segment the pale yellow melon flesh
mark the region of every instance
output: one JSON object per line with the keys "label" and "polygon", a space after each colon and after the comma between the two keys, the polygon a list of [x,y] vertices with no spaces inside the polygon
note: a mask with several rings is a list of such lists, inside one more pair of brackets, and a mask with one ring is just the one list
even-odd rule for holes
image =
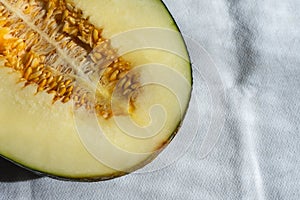
{"label": "pale yellow melon flesh", "polygon": [[[82,141],[82,137],[93,140],[93,133],[89,137],[90,125],[95,117],[90,113],[84,113],[74,118],[74,109],[71,101],[65,104],[59,102],[52,104],[53,96],[44,92],[34,95],[37,88],[33,85],[23,88],[23,83],[18,83],[21,75],[6,67],[0,66],[0,155],[32,170],[56,177],[71,179],[92,180],[101,180],[121,175],[145,164],[148,159],[157,154],[160,149],[175,133],[182,120],[188,105],[191,83],[191,71],[189,61],[177,55],[161,50],[151,50],[147,49],[128,53],[122,57],[131,62],[134,67],[149,63],[157,63],[166,65],[184,77],[188,83],[182,92],[187,95],[182,99],[184,107],[180,110],[176,96],[162,86],[151,85],[144,88],[142,93],[137,99],[134,112],[130,116],[139,125],[144,126],[150,123],[149,110],[154,103],[162,105],[166,113],[167,119],[165,125],[155,137],[140,139],[125,135],[112,119],[107,120],[100,117],[96,120],[104,131],[107,141],[114,145],[103,148],[99,146],[99,151],[103,151],[107,155],[114,151],[115,145],[129,154],[125,159],[122,154],[111,153],[114,164],[118,165],[117,169],[104,162],[99,161],[90,149],[86,142]],[[163,3],[157,0],[74,0],[77,7],[83,10],[84,14],[90,16],[90,20],[96,27],[102,27],[104,37],[111,38],[123,32],[139,28],[156,27],[178,32],[176,25]],[[180,38],[170,38],[169,43],[177,43],[181,51],[186,53],[184,41]],[[87,128],[79,134],[76,124],[81,119]],[[148,73],[149,77],[157,75]],[[102,140],[100,136],[94,140]],[[135,153],[141,154],[137,158]]]}

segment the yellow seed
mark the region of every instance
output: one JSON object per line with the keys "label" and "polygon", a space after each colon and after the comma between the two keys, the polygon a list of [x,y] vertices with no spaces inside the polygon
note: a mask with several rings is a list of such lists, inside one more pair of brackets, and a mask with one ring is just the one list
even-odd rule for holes
{"label": "yellow seed", "polygon": [[55,6],[53,1],[49,1],[47,4],[47,10],[53,10],[53,9]]}
{"label": "yellow seed", "polygon": [[60,82],[58,82],[58,88],[65,87],[64,82],[62,81]]}
{"label": "yellow seed", "polygon": [[108,67],[105,71],[105,74],[112,74],[110,73],[114,70],[113,69],[112,67]]}
{"label": "yellow seed", "polygon": [[65,72],[67,74],[69,74],[73,71],[72,68],[68,68]]}
{"label": "yellow seed", "polygon": [[16,40],[12,46],[13,49],[20,45],[22,42],[23,44],[23,40],[22,39],[18,39],[17,42]]}
{"label": "yellow seed", "polygon": [[31,65],[32,68],[35,68],[39,66],[40,62],[39,58],[37,57],[33,59]]}
{"label": "yellow seed", "polygon": [[125,89],[129,88],[132,83],[131,84],[131,80],[128,80],[123,86],[124,90]]}
{"label": "yellow seed", "polygon": [[80,21],[78,25],[78,28],[80,32],[83,32],[85,28],[84,25],[83,21]]}
{"label": "yellow seed", "polygon": [[45,62],[46,56],[44,55],[40,55],[38,58],[40,62]]}
{"label": "yellow seed", "polygon": [[42,79],[39,83],[39,87],[43,87],[42,88],[46,86],[47,82],[47,79],[46,78]]}
{"label": "yellow seed", "polygon": [[20,60],[18,60],[15,65],[15,69],[18,70],[22,69],[21,68],[21,64]]}
{"label": "yellow seed", "polygon": [[62,103],[66,103],[71,100],[70,99],[69,97],[65,97],[62,99]]}
{"label": "yellow seed", "polygon": [[24,79],[28,80],[28,79],[32,72],[32,68],[30,67],[28,67],[25,72],[23,78],[24,76]]}
{"label": "yellow seed", "polygon": [[67,3],[66,5],[68,10],[71,11],[73,11],[74,8],[72,4],[71,6],[71,3]]}
{"label": "yellow seed", "polygon": [[46,75],[47,75],[44,70],[40,70],[42,71],[42,73],[39,77],[40,80],[45,79],[46,79]]}
{"label": "yellow seed", "polygon": [[69,16],[69,11],[67,10],[66,9],[63,13],[62,20],[63,22],[66,18],[67,17]]}
{"label": "yellow seed", "polygon": [[57,94],[60,96],[63,96],[66,91],[66,87],[60,87],[58,90]]}
{"label": "yellow seed", "polygon": [[47,80],[47,84],[53,83],[52,82],[54,79],[53,75],[52,77],[51,75]]}
{"label": "yellow seed", "polygon": [[64,15],[63,14],[63,10],[58,9],[54,9],[53,14],[53,16],[59,15],[60,16]]}
{"label": "yellow seed", "polygon": [[46,92],[49,94],[56,94],[56,90],[52,89],[50,89]]}
{"label": "yellow seed", "polygon": [[63,33],[64,32],[68,33],[70,29],[69,23],[66,21],[64,24],[62,31],[63,29]]}
{"label": "yellow seed", "polygon": [[39,71],[43,72],[44,66],[45,65],[38,65],[38,67],[34,68],[32,66],[33,71],[35,72]]}
{"label": "yellow seed", "polygon": [[71,40],[69,43],[68,42],[66,47],[69,49],[71,49],[74,45],[75,47],[75,43]]}
{"label": "yellow seed", "polygon": [[89,43],[88,43],[92,50],[93,49],[96,47],[96,43],[93,41],[93,37],[91,33],[90,36],[88,38]]}
{"label": "yellow seed", "polygon": [[117,78],[118,73],[119,75],[119,70],[117,70],[113,72],[112,75],[111,75],[109,80],[111,81],[115,81]]}
{"label": "yellow seed", "polygon": [[67,92],[72,92],[74,88],[74,87],[75,86],[71,85],[67,87]]}
{"label": "yellow seed", "polygon": [[72,29],[71,27],[69,34],[73,36],[77,36],[78,32],[78,29],[77,29],[73,27]]}
{"label": "yellow seed", "polygon": [[40,14],[40,11],[38,10],[31,15],[33,16],[31,17],[36,18],[37,15]]}
{"label": "yellow seed", "polygon": [[42,81],[41,80],[37,89],[36,94],[42,91],[44,91],[45,87],[47,83],[47,81],[48,80],[44,79]]}
{"label": "yellow seed", "polygon": [[40,80],[39,77],[37,77],[28,81],[31,81],[29,82],[36,83]]}
{"label": "yellow seed", "polygon": [[38,44],[40,42],[40,38],[39,37],[35,35],[35,37],[33,38],[31,43],[34,44]]}
{"label": "yellow seed", "polygon": [[63,95],[67,97],[72,97],[70,96],[74,93],[71,91],[65,91],[67,92]]}
{"label": "yellow seed", "polygon": [[88,43],[86,39],[82,36],[78,36],[77,38],[82,42],[86,44]]}
{"label": "yellow seed", "polygon": [[45,79],[46,77],[47,79],[51,77],[51,72],[46,70],[44,71],[45,75]]}
{"label": "yellow seed", "polygon": [[42,73],[42,71],[38,71],[34,73],[33,73],[30,75],[28,80],[30,80],[30,81],[35,79],[39,77]]}
{"label": "yellow seed", "polygon": [[62,97],[56,96],[55,96],[52,101],[52,105],[53,104],[61,98]]}
{"label": "yellow seed", "polygon": [[19,24],[17,28],[17,29],[21,30],[19,29],[25,29],[26,25],[25,27],[25,24]]}
{"label": "yellow seed", "polygon": [[94,55],[97,60],[100,60],[102,57],[101,53],[95,52]]}
{"label": "yellow seed", "polygon": [[61,45],[63,49],[64,48],[65,48],[68,43],[68,41],[64,40],[66,41],[63,41]]}
{"label": "yellow seed", "polygon": [[118,79],[121,79],[125,77],[127,73],[128,72],[124,71],[118,74]]}
{"label": "yellow seed", "polygon": [[24,88],[30,85],[31,84],[33,83],[28,81],[26,82],[25,83],[23,87]]}
{"label": "yellow seed", "polygon": [[76,23],[76,22],[75,18],[71,17],[68,17],[68,21],[73,25],[77,24]]}
{"label": "yellow seed", "polygon": [[99,38],[99,33],[97,29],[94,29],[93,32],[93,36],[94,42],[97,42]]}
{"label": "yellow seed", "polygon": [[92,55],[91,53],[90,57],[93,62],[96,63],[98,62],[93,53]]}
{"label": "yellow seed", "polygon": [[60,42],[58,41],[60,41],[64,38],[64,34],[60,34],[56,39],[56,41]]}
{"label": "yellow seed", "polygon": [[58,85],[57,84],[54,80],[53,82],[49,84],[49,90],[56,89],[54,88]]}
{"label": "yellow seed", "polygon": [[7,22],[7,17],[3,16],[1,16],[1,10],[0,12],[0,23],[3,27]]}
{"label": "yellow seed", "polygon": [[67,86],[73,82],[71,81],[73,80],[69,79],[65,81],[64,84],[66,86]]}
{"label": "yellow seed", "polygon": [[61,82],[61,81],[63,78],[63,76],[61,75],[57,77],[56,76],[56,80],[57,82]]}
{"label": "yellow seed", "polygon": [[31,31],[27,33],[26,38],[33,38],[35,34],[35,33]]}
{"label": "yellow seed", "polygon": [[57,27],[57,24],[55,20],[52,20],[49,25],[48,24],[49,29],[55,28],[56,25]]}
{"label": "yellow seed", "polygon": [[88,26],[85,24],[84,27],[83,31],[81,32],[83,36],[84,35],[85,37],[90,34],[90,30]]}
{"label": "yellow seed", "polygon": [[30,66],[33,59],[33,54],[29,53],[29,56],[27,61],[26,62],[25,68],[26,68]]}
{"label": "yellow seed", "polygon": [[19,52],[23,50],[25,50],[26,46],[25,42],[23,42],[19,44],[16,49],[17,49],[18,53]]}
{"label": "yellow seed", "polygon": [[51,38],[55,33],[57,31],[57,27],[53,28],[48,32],[50,33],[48,33]]}
{"label": "yellow seed", "polygon": [[58,65],[55,69],[60,72],[62,72],[63,66],[62,65]]}

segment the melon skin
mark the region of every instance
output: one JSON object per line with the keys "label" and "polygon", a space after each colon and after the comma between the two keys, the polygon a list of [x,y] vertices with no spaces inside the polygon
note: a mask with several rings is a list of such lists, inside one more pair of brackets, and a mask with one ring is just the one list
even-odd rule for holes
{"label": "melon skin", "polygon": [[[0,155],[14,163],[38,174],[64,180],[83,181],[102,181],[122,176],[132,172],[152,161],[174,137],[179,129],[188,105],[190,94],[186,96],[183,116],[179,115],[177,110],[172,107],[179,107],[176,103],[168,105],[170,100],[174,100],[171,94],[166,94],[164,89],[149,88],[149,93],[145,92],[144,100],[153,95],[155,99],[167,107],[170,112],[171,118],[168,123],[168,127],[155,137],[145,140],[133,139],[125,135],[120,131],[112,120],[106,120],[99,118],[98,121],[107,132],[114,132],[106,136],[112,143],[130,152],[140,152],[146,154],[137,162],[133,162],[130,168],[119,170],[114,169],[100,162],[91,154],[82,141],[76,130],[76,125],[74,119],[74,108],[72,102],[64,104],[60,102],[52,104],[52,97],[45,93],[34,95],[36,89],[33,85],[22,89],[22,83],[18,83],[21,75],[4,67],[0,67],[0,90],[1,94],[0,101]],[[153,0],[141,1],[134,0],[122,1],[105,1],[95,0],[85,1],[75,0],[75,4],[88,16],[93,24],[103,27],[103,33],[105,37],[110,38],[125,31],[129,31],[136,28],[153,27],[170,29],[179,32],[175,22],[162,1]],[[190,63],[176,55],[158,50],[143,50],[138,52],[132,52],[123,56],[136,66],[151,62],[164,64],[170,66],[184,76],[192,86],[192,75]],[[143,124],[149,122],[147,110],[152,104],[151,100],[143,109],[144,103],[141,99],[136,107],[142,107],[133,118]],[[124,10],[123,18],[112,16],[108,10]],[[171,41],[180,43],[184,51],[187,51],[182,39],[177,41]],[[102,8],[103,12],[97,14],[97,8]],[[156,16],[149,20],[149,12]],[[93,117],[87,113],[86,120]]]}

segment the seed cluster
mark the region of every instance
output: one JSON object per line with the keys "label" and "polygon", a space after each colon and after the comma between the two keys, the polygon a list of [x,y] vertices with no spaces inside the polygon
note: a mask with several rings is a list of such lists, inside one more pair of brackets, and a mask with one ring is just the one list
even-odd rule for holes
{"label": "seed cluster", "polygon": [[[0,4],[0,56],[5,59],[5,66],[20,72],[22,76],[20,81],[25,81],[25,87],[31,84],[37,85],[37,89],[36,93],[44,91],[50,94],[54,94],[53,103],[59,101],[66,103],[73,99],[76,107],[80,107],[84,106],[87,110],[95,109],[97,114],[107,119],[112,116],[112,112],[110,103],[110,99],[118,83],[118,91],[125,99],[129,99],[132,106],[138,95],[140,86],[138,74],[130,75],[128,73],[132,68],[131,64],[118,55],[116,50],[111,46],[110,41],[102,36],[102,29],[96,27],[90,23],[88,17],[84,17],[82,10],[76,8],[71,2],[64,0],[3,0]],[[82,83],[78,79],[99,80],[102,89],[95,99],[88,87],[84,87]]]}

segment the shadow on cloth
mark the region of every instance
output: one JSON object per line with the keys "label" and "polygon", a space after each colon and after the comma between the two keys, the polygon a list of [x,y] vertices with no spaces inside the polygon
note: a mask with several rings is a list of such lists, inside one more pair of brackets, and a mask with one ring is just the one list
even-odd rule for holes
{"label": "shadow on cloth", "polygon": [[14,164],[7,160],[1,157],[0,158],[0,182],[16,182],[30,180],[34,179],[41,178],[41,176],[39,176]]}

